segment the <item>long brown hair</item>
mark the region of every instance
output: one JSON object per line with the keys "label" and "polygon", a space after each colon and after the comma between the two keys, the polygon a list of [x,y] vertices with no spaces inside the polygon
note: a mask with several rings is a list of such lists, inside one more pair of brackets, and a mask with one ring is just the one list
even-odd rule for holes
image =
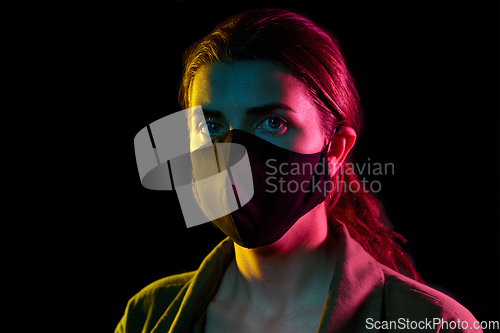
{"label": "long brown hair", "polygon": [[[362,113],[358,94],[352,78],[349,73],[337,42],[333,35],[302,15],[287,10],[271,8],[252,11],[231,17],[220,24],[207,36],[190,47],[184,55],[184,70],[179,93],[179,104],[184,109],[190,107],[190,98],[193,80],[198,69],[205,64],[261,59],[265,59],[283,64],[308,87],[310,95],[320,111],[323,134],[328,138],[341,126],[350,126],[359,134]],[[345,224],[351,236],[363,246],[376,260],[385,265],[422,282],[420,277],[407,257],[396,242],[396,238],[406,241],[387,226],[387,219],[381,204],[373,194],[361,189],[361,184],[350,163],[345,163],[334,176],[336,191],[327,199],[328,215],[329,221],[338,220]],[[351,185],[341,187],[343,183]]]}

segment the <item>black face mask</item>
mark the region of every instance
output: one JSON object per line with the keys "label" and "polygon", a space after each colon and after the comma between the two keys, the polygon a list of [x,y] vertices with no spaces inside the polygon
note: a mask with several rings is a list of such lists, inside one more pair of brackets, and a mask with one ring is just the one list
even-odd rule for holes
{"label": "black face mask", "polygon": [[[271,244],[280,239],[296,222],[300,218],[326,199],[333,186],[330,176],[327,154],[327,147],[321,152],[310,154],[302,154],[279,147],[254,135],[241,130],[232,130],[212,140],[218,160],[218,171],[208,169],[206,159],[210,152],[213,156],[213,148],[204,148],[191,154],[195,187],[193,191],[197,192],[199,181],[226,170],[229,175],[227,184],[221,184],[219,193],[224,192],[221,197],[234,191],[239,208],[226,215],[210,220],[236,243],[246,248],[254,248]],[[233,144],[239,144],[246,148],[251,171],[236,171],[231,168],[244,158],[245,150],[230,148],[239,146]],[[199,205],[205,213],[209,210],[206,200],[195,193]],[[247,182],[250,178],[253,185],[253,193],[248,193],[249,186],[241,186],[241,183]]]}

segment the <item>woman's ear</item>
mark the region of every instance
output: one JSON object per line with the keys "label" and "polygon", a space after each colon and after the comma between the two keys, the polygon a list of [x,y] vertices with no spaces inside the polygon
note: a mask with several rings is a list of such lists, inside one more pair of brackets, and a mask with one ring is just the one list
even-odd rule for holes
{"label": "woman's ear", "polygon": [[357,136],[355,130],[351,127],[346,126],[342,126],[337,132],[333,138],[330,145],[328,152],[328,158],[331,174],[334,175],[338,170],[342,164],[345,160],[348,154],[353,147],[355,143]]}

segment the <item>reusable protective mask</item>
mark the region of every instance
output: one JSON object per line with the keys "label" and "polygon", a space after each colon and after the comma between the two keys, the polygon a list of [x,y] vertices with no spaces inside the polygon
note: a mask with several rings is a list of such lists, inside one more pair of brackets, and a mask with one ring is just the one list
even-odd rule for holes
{"label": "reusable protective mask", "polygon": [[[232,130],[212,140],[213,147],[216,151],[217,165],[218,170],[208,167],[211,163],[207,163],[213,154],[212,147],[199,149],[191,153],[194,195],[201,209],[210,220],[236,243],[246,248],[255,248],[271,244],[280,239],[296,222],[300,218],[326,199],[333,186],[330,176],[327,154],[327,147],[321,152],[310,154],[302,154],[282,148],[256,136],[241,130]],[[221,210],[217,205],[228,206],[235,204],[230,200],[234,197],[239,208],[226,215],[216,217],[216,212]],[[203,181],[226,171],[229,176],[217,183],[211,182],[205,186]],[[232,168],[245,158],[249,159],[250,170]],[[218,198],[214,200],[214,195],[209,193],[217,193]],[[244,190],[253,188],[253,193]]]}
{"label": "reusable protective mask", "polygon": [[[327,160],[327,147],[321,152],[313,154],[301,154],[282,148],[241,130],[233,130],[211,140],[201,106],[195,106],[161,118],[141,129],[134,138],[134,144],[137,166],[141,183],[146,189],[158,191],[176,191],[186,226],[193,227],[212,221],[227,235],[240,245],[249,248],[253,248],[274,243],[279,239],[295,224],[298,219],[325,200],[333,185],[330,178]],[[165,216],[172,216],[170,210],[162,208]]]}

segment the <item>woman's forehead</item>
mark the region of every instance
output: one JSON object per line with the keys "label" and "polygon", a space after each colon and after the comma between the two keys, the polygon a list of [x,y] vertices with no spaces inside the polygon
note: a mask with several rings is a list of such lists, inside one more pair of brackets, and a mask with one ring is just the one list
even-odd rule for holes
{"label": "woman's forehead", "polygon": [[294,100],[298,101],[305,98],[309,98],[306,86],[283,66],[270,61],[258,60],[252,60],[225,64],[215,64],[205,65],[199,69],[194,78],[191,96],[191,106],[197,105],[208,106],[219,109],[234,108],[248,108],[256,105]]}

